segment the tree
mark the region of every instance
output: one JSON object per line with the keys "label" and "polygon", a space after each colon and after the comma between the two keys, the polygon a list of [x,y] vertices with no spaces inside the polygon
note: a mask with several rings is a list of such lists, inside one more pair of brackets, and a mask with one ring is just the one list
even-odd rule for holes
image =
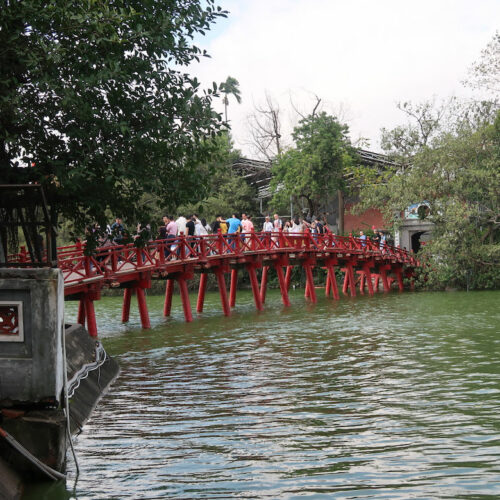
{"label": "tree", "polygon": [[225,82],[220,85],[220,89],[224,96],[223,101],[225,108],[225,118],[226,124],[228,121],[227,112],[227,108],[229,104],[228,96],[232,94],[238,103],[241,103],[241,94],[239,88],[239,84],[238,80],[230,76],[228,76]]}
{"label": "tree", "polygon": [[494,288],[500,286],[500,168],[500,110],[495,119],[488,124],[472,129],[468,120],[459,128],[455,122],[452,129],[444,130],[433,142],[432,146],[425,146],[412,157],[410,167],[403,172],[388,176],[378,183],[364,186],[361,190],[361,202],[359,210],[374,206],[383,207],[387,220],[393,219],[397,226],[398,219],[393,217],[414,202],[425,200],[429,207],[429,218],[434,224],[432,239],[423,249],[421,257],[432,271],[426,277],[426,285],[431,287]]}
{"label": "tree", "polygon": [[234,161],[241,156],[240,152],[234,149],[229,135],[226,133],[217,139],[217,153],[212,161],[201,169],[200,175],[205,175],[210,178],[208,191],[204,197],[200,197],[195,201],[181,205],[177,211],[185,214],[196,213],[212,221],[218,213],[229,218],[234,211],[241,213],[253,214],[257,213],[256,189],[248,184],[242,177],[232,170],[231,166]]}
{"label": "tree", "polygon": [[141,206],[144,193],[153,193],[162,199],[178,203],[204,190],[205,178],[197,175],[197,165],[210,157],[214,148],[212,139],[222,127],[221,116],[212,111],[212,100],[217,94],[217,85],[203,91],[198,81],[185,72],[185,67],[208,54],[192,43],[194,37],[205,33],[219,17],[227,15],[212,0],[88,1],[51,0],[47,2],[25,0],[8,2],[0,10],[0,183],[40,182],[46,189],[54,221],[58,215],[74,220],[80,229],[91,220],[103,221],[106,209],[133,220],[149,207]]}
{"label": "tree", "polygon": [[470,78],[465,83],[474,88],[480,89],[492,92],[494,96],[500,95],[500,32],[497,31],[485,49],[482,51],[480,59],[472,65],[469,72]]}
{"label": "tree", "polygon": [[255,106],[255,112],[249,117],[248,122],[253,145],[258,155],[265,158],[269,161],[272,161],[282,153],[283,147],[283,142],[281,130],[280,108],[273,100],[270,95],[266,92],[264,105],[260,106]]}
{"label": "tree", "polygon": [[272,175],[271,187],[274,193],[272,202],[276,205],[287,203],[291,196],[306,199],[310,214],[318,214],[318,209],[323,202],[334,195],[338,189],[342,191],[346,188],[344,173],[354,162],[355,152],[350,143],[348,135],[348,126],[340,123],[335,117],[322,112],[317,115],[314,113],[300,120],[292,135],[295,142],[295,147],[288,150],[279,157],[272,169]]}

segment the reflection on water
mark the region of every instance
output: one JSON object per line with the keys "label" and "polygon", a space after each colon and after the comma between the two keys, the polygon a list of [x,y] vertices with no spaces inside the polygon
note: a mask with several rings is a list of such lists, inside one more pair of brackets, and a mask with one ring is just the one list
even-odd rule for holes
{"label": "reflection on water", "polygon": [[[74,493],[61,491],[46,498],[108,499],[141,498],[346,498],[500,498],[500,293],[410,293],[344,298],[337,302],[321,298],[316,306],[304,302],[303,292],[292,294],[292,308],[283,309],[278,293],[269,293],[264,313],[255,313],[250,293],[238,293],[238,307],[229,319],[222,316],[218,295],[208,295],[203,318],[184,324],[180,303],[174,304],[174,317],[162,318],[162,297],[148,297],[152,330],[142,331],[137,313],[128,325],[120,325],[120,299],[106,298],[97,305],[100,334],[109,353],[118,357],[123,372],[75,442],[82,472]],[[77,310],[70,303],[66,313],[74,319]],[[70,477],[75,477],[70,458]]]}

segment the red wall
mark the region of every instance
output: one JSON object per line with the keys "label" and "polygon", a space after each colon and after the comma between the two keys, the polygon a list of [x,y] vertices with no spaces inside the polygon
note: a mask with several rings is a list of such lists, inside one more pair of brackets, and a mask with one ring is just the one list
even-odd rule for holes
{"label": "red wall", "polygon": [[353,207],[354,203],[346,203],[345,207],[344,226],[346,233],[358,230],[362,230],[371,229],[373,225],[377,229],[387,229],[388,227],[383,218],[381,212],[377,209],[370,209],[359,215],[354,215],[350,213],[350,209]]}

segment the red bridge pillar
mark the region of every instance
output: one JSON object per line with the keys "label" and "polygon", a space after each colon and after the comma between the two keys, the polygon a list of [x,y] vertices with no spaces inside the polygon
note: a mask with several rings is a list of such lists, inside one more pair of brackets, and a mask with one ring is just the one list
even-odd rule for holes
{"label": "red bridge pillar", "polygon": [[222,267],[215,268],[215,273],[217,278],[219,290],[223,312],[225,316],[230,316],[230,307],[227,295],[226,282],[225,284],[224,273]]}
{"label": "red bridge pillar", "polygon": [[184,314],[186,322],[190,322],[193,320],[187,285],[186,278],[183,273],[177,280],[179,286],[181,297]]}
{"label": "red bridge pillar", "polygon": [[80,325],[85,326],[85,303],[83,298],[79,299],[79,304],[77,321]]}
{"label": "red bridge pillar", "polygon": [[269,266],[263,266],[262,271],[261,281],[260,288],[260,299],[262,304],[264,304],[265,303],[267,287]]}
{"label": "red bridge pillar", "polygon": [[290,302],[288,295],[288,290],[286,285],[286,281],[284,276],[282,264],[279,262],[274,265],[274,267],[278,277],[281,295],[283,304],[287,307],[291,305]]}
{"label": "red bridge pillar", "polygon": [[174,286],[174,280],[172,279],[167,279],[166,284],[166,288],[164,305],[163,314],[166,317],[170,316],[171,310],[172,299]]}
{"label": "red bridge pillar", "polygon": [[374,295],[373,283],[371,274],[370,267],[373,267],[373,263],[369,262],[365,262],[363,265],[364,276],[365,276],[368,287],[369,295],[372,296]]}
{"label": "red bridge pillar", "polygon": [[236,299],[236,293],[238,277],[238,269],[234,267],[231,271],[230,291],[229,306],[233,308],[235,307]]}
{"label": "red bridge pillar", "polygon": [[149,316],[146,301],[144,288],[140,286],[135,287],[138,304],[140,316],[142,328],[147,329],[151,328]]}
{"label": "red bridge pillar", "polygon": [[312,270],[313,265],[310,263],[304,263],[303,266],[305,270],[306,276],[306,292],[313,303],[317,302],[316,292],[315,291],[314,284],[314,280]]}
{"label": "red bridge pillar", "polygon": [[132,288],[125,288],[124,291],[122,310],[122,322],[124,323],[129,321],[130,306],[131,302]]}
{"label": "red bridge pillar", "polygon": [[202,313],[203,311],[205,295],[207,283],[208,276],[205,272],[200,275],[200,279],[199,288],[197,302],[197,311],[198,313]]}
{"label": "red bridge pillar", "polygon": [[253,295],[256,308],[259,311],[263,309],[259,287],[257,278],[256,273],[256,267],[254,263],[250,263],[246,265],[249,276],[252,288]]}

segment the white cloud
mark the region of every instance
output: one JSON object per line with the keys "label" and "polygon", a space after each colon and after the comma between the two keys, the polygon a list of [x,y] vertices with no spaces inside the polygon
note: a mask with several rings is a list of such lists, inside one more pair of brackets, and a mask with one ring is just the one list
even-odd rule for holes
{"label": "white cloud", "polygon": [[443,97],[464,92],[460,82],[465,76],[467,69],[494,34],[500,14],[500,3],[496,0],[422,0],[418,1],[386,0],[221,0],[221,6],[230,11],[229,17],[207,40],[207,49],[212,57],[193,69],[203,82],[223,81],[229,74],[239,80],[243,101],[241,105],[231,101],[229,115],[236,145],[249,155],[247,118],[256,103],[262,102],[267,90],[291,116],[290,96],[305,113],[311,111],[314,93],[322,98],[327,111],[335,111],[341,104],[348,109],[348,116],[353,138],[364,136],[370,138],[372,149],[377,149],[380,128],[394,126],[404,118],[395,108],[395,102],[402,100],[420,101],[434,96]]}

